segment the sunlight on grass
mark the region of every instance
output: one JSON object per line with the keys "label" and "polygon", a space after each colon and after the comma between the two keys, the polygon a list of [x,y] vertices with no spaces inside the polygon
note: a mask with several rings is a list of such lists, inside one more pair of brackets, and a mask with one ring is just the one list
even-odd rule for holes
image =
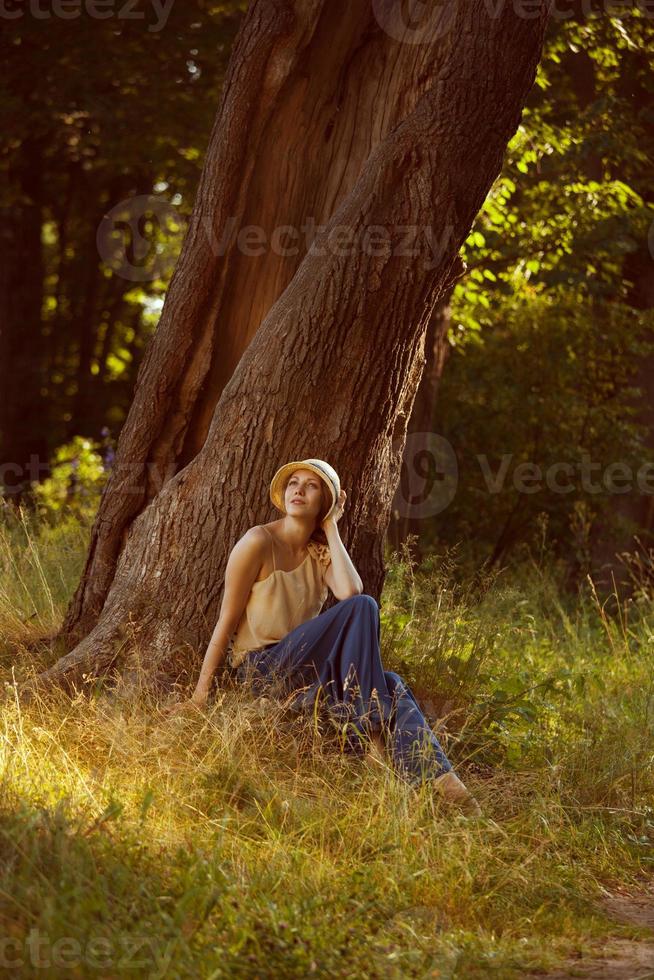
{"label": "sunlight on grass", "polygon": [[[455,766],[493,821],[468,822],[434,796],[427,784],[413,791],[384,763],[341,752],[336,734],[317,727],[311,717],[291,715],[275,698],[255,697],[228,680],[205,711],[167,718],[163,705],[145,691],[130,698],[117,687],[71,698],[58,690],[22,706],[13,683],[53,657],[37,640],[58,626],[83,564],[87,531],[68,519],[56,526],[8,524],[0,529],[3,704],[1,725],[0,909],[4,934],[14,941],[12,956],[23,956],[26,975],[134,975],[437,977],[523,976],[526,969],[545,968],[612,929],[593,904],[610,883],[635,882],[654,863],[654,681],[653,606],[651,600],[633,604],[624,617],[609,619],[590,589],[578,598],[562,594],[548,570],[534,565],[470,584],[458,582],[448,556],[416,569],[401,555],[390,566],[381,607],[384,663],[402,674],[418,696]],[[42,938],[39,966],[25,943],[31,929]]]}

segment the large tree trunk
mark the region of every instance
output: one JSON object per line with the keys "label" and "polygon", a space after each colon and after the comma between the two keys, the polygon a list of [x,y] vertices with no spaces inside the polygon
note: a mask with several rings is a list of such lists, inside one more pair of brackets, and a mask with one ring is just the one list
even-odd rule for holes
{"label": "large tree trunk", "polygon": [[[432,43],[401,43],[376,21],[373,9],[393,8],[394,4],[359,5],[322,0],[300,3],[256,0],[250,6],[235,43],[189,229],[167,297],[160,324],[140,370],[132,409],[121,433],[116,463],[95,523],[85,570],[62,627],[72,643],[92,629],[103,606],[131,523],[171,477],[193,459],[203,444],[220,395],[255,332],[296,272],[312,241],[307,226],[325,224],[351,192],[371,152],[414,108],[418,99],[436,83],[451,89],[457,125],[464,125],[469,99],[464,82],[438,77],[454,59],[453,44],[463,16],[452,4],[441,11],[442,33],[436,24]],[[469,30],[456,63],[466,64],[466,78],[479,70],[467,60],[474,48],[484,47],[483,31],[505,23],[506,12],[490,23],[484,5],[469,9]],[[286,226],[297,233],[297,254],[279,255],[280,248],[267,246],[259,257],[244,253],[244,230],[253,225],[260,228],[267,243]],[[478,76],[472,90],[484,90],[490,130],[494,112],[516,110],[510,96]],[[544,17],[524,22],[513,16],[519,34],[528,33],[537,55]],[[448,227],[434,211],[418,233],[435,232],[435,248]],[[481,51],[485,65],[500,52]],[[399,224],[411,223],[413,216],[408,212]]]}
{"label": "large tree trunk", "polygon": [[[299,4],[254,0],[238,37],[189,230],[170,288],[162,320],[139,373],[132,411],[119,441],[116,470],[105,491],[84,576],[66,625],[92,631],[43,677],[72,680],[104,672],[110,663],[122,668],[120,638],[135,638],[147,662],[150,678],[169,682],[171,665],[183,643],[197,651],[206,644],[217,617],[227,554],[247,528],[270,517],[267,487],[274,470],[285,459],[316,454],[334,463],[350,496],[341,531],[369,593],[379,596],[383,583],[382,542],[397,481],[404,437],[423,363],[424,333],[439,297],[462,271],[459,249],[501,165],[505,145],[517,128],[522,106],[535,77],[547,16],[546,2],[535,18],[520,16],[507,4],[491,18],[483,0],[470,0],[433,9],[442,22],[420,43],[398,42],[383,30],[369,7],[323,0]],[[223,259],[211,251],[203,224],[208,215],[221,230],[231,214],[237,223],[299,227],[313,215],[327,223],[310,248],[289,264],[268,251],[255,266],[232,244]],[[220,369],[216,352],[218,325],[230,312],[237,340],[220,351],[229,366]],[[340,226],[357,246],[344,249]],[[379,13],[400,5],[375,3]],[[407,255],[407,225],[415,232]]]}

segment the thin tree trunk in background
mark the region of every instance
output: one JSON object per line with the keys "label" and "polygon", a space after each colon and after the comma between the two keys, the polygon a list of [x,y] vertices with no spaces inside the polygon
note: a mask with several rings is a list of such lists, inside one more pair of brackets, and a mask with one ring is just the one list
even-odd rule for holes
{"label": "thin tree trunk in background", "polygon": [[[611,499],[612,513],[621,521],[622,531],[615,527],[611,533],[605,523],[590,529],[590,544],[593,581],[601,594],[611,593],[615,587],[621,592],[630,587],[629,569],[618,556],[625,552],[637,552],[643,557],[643,548],[654,548],[654,495],[640,491],[636,486],[627,493],[614,494]],[[641,390],[641,394],[634,406],[636,421],[645,427],[647,434],[643,447],[643,464],[654,458],[654,356],[649,355],[639,363],[633,384]],[[651,310],[654,306],[654,278],[652,274],[652,257],[645,247],[629,254],[624,263],[624,275],[633,285],[627,301],[637,310]]]}
{"label": "thin tree trunk in background", "polygon": [[[312,242],[312,228],[327,222],[351,192],[369,156],[424,96],[452,54],[453,32],[462,15],[454,3],[436,12],[443,26],[431,43],[403,43],[379,25],[372,5],[348,4],[346,0],[305,2],[253,0],[236,37],[190,223],[157,330],[141,364],[133,405],[119,437],[116,461],[94,525],[85,571],[67,612],[63,630],[74,641],[92,628],[103,606],[131,524],[170,479],[201,450],[220,395],[252,337],[296,273]],[[491,21],[486,7],[471,6],[469,29],[477,34],[504,22],[505,11]],[[415,235],[434,232],[436,252],[446,224],[442,215],[432,212]],[[463,83],[456,95],[459,114],[473,113]],[[543,17],[518,25],[537,39]],[[482,93],[491,116],[497,111],[486,91]],[[397,221],[402,227],[415,222],[409,212]],[[463,48],[481,46],[480,37],[471,37]],[[483,80],[471,81],[471,91],[485,88]],[[253,256],[253,239],[267,243]],[[501,103],[511,96],[498,90],[493,94]],[[466,63],[466,78],[478,70]],[[455,205],[467,214],[464,202]]]}
{"label": "thin tree trunk in background", "polygon": [[[105,188],[84,185],[84,193],[88,198],[82,210],[88,214],[99,208],[86,226],[86,240],[82,246],[82,260],[77,277],[84,282],[84,289],[78,290],[79,304],[66,326],[72,338],[72,344],[64,355],[64,363],[70,359],[75,368],[70,377],[74,391],[68,411],[70,419],[65,438],[69,439],[80,433],[97,438],[107,407],[107,398],[97,397],[98,389],[105,381],[106,360],[110,350],[109,343],[117,325],[111,319],[104,334],[105,339],[99,351],[99,332],[105,311],[109,311],[109,318],[116,315],[116,295],[122,303],[123,295],[135,286],[133,281],[116,276],[109,280],[104,277],[97,244],[97,233],[106,212],[126,197],[150,194],[155,179],[154,174],[145,169],[127,175],[121,174],[111,180]],[[98,358],[98,374],[91,372],[94,355]]]}
{"label": "thin tree trunk in background", "polygon": [[[131,320],[134,312],[138,312],[138,323],[142,322],[140,308],[132,309],[125,298],[125,294],[132,288],[131,284],[117,277],[114,277],[107,282],[107,291],[103,301],[102,309],[106,312],[104,329],[99,338],[100,342],[97,354],[99,370],[94,379],[94,385],[102,384],[108,370],[108,359],[112,349],[118,321],[129,313],[133,314],[127,318]],[[139,333],[136,327],[134,333]]]}
{"label": "thin tree trunk in background", "polygon": [[63,329],[65,320],[62,310],[64,300],[67,264],[67,250],[69,242],[69,231],[72,217],[75,185],[80,177],[80,164],[69,163],[65,194],[60,198],[51,202],[50,206],[57,229],[56,285],[54,295],[54,314],[44,326],[44,332],[48,339],[44,343],[44,360],[49,369],[46,384],[48,402],[52,403],[54,390],[53,377],[58,368],[63,368],[63,362],[59,361],[60,352],[59,339]]}
{"label": "thin tree trunk in background", "polygon": [[4,488],[4,495],[18,505],[24,498],[31,480],[41,478],[47,473],[48,456],[42,421],[46,409],[42,389],[44,384],[42,322],[43,282],[43,259],[41,237],[43,214],[42,160],[40,143],[36,140],[25,140],[17,153],[8,175],[8,182],[16,185],[12,198],[19,203],[3,207],[0,229],[0,483]]}
{"label": "thin tree trunk in background", "polygon": [[[429,44],[390,43],[368,8],[355,14],[344,4],[316,2],[299,6],[254,2],[239,34],[188,235],[172,281],[160,327],[139,372],[130,420],[119,440],[117,466],[104,494],[85,573],[67,624],[94,626],[75,648],[40,678],[72,681],[130,667],[121,654],[124,639],[137,641],[151,684],[168,685],[179,669],[179,648],[189,645],[196,655],[206,645],[218,615],[226,558],[245,529],[270,517],[268,482],[281,460],[317,454],[334,462],[350,495],[340,530],[370,595],[380,596],[384,578],[382,544],[423,359],[424,335],[437,301],[463,271],[458,252],[496,175],[535,76],[547,17],[545,3],[537,18],[520,18],[508,4],[492,19],[483,0],[452,5],[454,21]],[[213,330],[216,300],[233,291],[232,269],[242,268],[243,258],[234,248],[225,261],[215,258],[202,235],[201,217],[248,213],[234,195],[237,187],[264,211],[268,198],[261,192],[285,172],[279,187],[305,185],[274,218],[287,224],[314,211],[319,194],[311,190],[323,167],[310,165],[314,156],[329,155],[328,143],[339,132],[322,197],[331,217],[277,299],[269,277],[251,324],[265,316],[213,410],[209,429],[186,466],[172,476],[129,526],[125,521],[149,499],[142,479],[144,462],[175,462],[189,424],[180,407],[193,408],[208,377],[205,363],[216,356]],[[316,73],[329,92],[349,74],[354,53],[368,69],[360,75],[359,101],[376,105],[382,118],[401,90],[404,117],[380,140],[368,132],[365,159],[359,143],[357,102],[341,92],[347,118],[326,127],[319,153],[307,142],[307,161],[295,158]],[[103,523],[113,513],[127,537],[119,556],[106,545]],[[254,122],[247,156],[243,156],[242,128],[247,118]],[[371,99],[368,78],[373,65],[383,93]],[[332,170],[339,167],[349,192],[338,196]],[[374,249],[363,245],[372,228],[386,230]],[[276,153],[262,151],[262,139],[277,130]],[[406,225],[417,228],[412,254],[406,254]],[[284,278],[276,255],[269,259],[278,281]],[[358,246],[344,250],[341,227]],[[360,172],[348,181],[351,151]],[[355,150],[343,145],[343,126]],[[250,169],[261,171],[253,185]]]}
{"label": "thin tree trunk in background", "polygon": [[[450,348],[447,338],[451,317],[450,299],[453,291],[451,287],[438,302],[430,319],[425,338],[425,362],[406,435],[432,433],[436,408],[439,383],[443,373]],[[400,551],[403,544],[412,536],[409,552],[413,560],[419,564],[424,556],[425,517],[413,516],[412,500],[405,498],[401,479],[393,504],[387,535],[388,543],[393,551]],[[425,482],[422,476],[413,472],[413,454],[401,464],[407,469],[406,485],[410,490],[415,483],[420,484]],[[415,447],[415,441],[409,440],[409,448]],[[428,443],[424,446],[429,453]],[[429,493],[429,486],[424,490]]]}
{"label": "thin tree trunk in background", "polygon": [[97,339],[98,319],[99,312],[97,302],[102,275],[96,245],[96,230],[103,215],[96,215],[95,219],[89,223],[89,234],[85,252],[86,275],[81,307],[78,313],[76,326],[77,346],[76,390],[70,415],[67,439],[71,439],[77,433],[93,436],[92,413],[92,400],[93,376],[91,372],[91,365]]}

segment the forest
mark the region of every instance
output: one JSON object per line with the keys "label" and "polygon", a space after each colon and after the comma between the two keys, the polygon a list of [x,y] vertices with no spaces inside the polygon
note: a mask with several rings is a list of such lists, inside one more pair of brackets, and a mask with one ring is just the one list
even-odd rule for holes
{"label": "forest", "polygon": [[[654,977],[654,9],[649,0],[331,0],[5,1],[1,18],[0,281],[0,968],[18,976],[597,978]],[[354,593],[351,566],[377,608],[382,664],[407,684],[415,704],[484,811],[476,820],[459,813],[423,782],[416,790],[399,779],[388,752],[372,743],[359,758],[344,750],[344,728],[317,712],[297,713],[271,691],[255,697],[220,666],[201,707],[193,702],[236,582],[233,557],[249,529],[266,523],[289,564],[300,567],[301,520],[273,503],[270,480],[286,462],[312,460],[335,467],[346,502],[325,530],[332,558],[322,624]]]}

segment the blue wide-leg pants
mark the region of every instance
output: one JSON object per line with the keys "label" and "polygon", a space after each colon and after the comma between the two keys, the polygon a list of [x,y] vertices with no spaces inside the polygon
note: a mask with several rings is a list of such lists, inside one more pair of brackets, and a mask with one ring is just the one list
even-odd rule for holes
{"label": "blue wide-leg pants", "polygon": [[278,684],[280,690],[289,696],[288,706],[301,711],[312,711],[319,703],[337,722],[348,749],[360,755],[366,754],[368,736],[375,732],[381,733],[396,771],[412,784],[442,775],[453,768],[409,688],[397,673],[384,669],[380,652],[380,618],[378,603],[369,594],[358,594],[338,602],[329,609],[297,627],[276,643],[249,652],[235,670],[238,680],[251,684],[257,693],[272,684]]}

